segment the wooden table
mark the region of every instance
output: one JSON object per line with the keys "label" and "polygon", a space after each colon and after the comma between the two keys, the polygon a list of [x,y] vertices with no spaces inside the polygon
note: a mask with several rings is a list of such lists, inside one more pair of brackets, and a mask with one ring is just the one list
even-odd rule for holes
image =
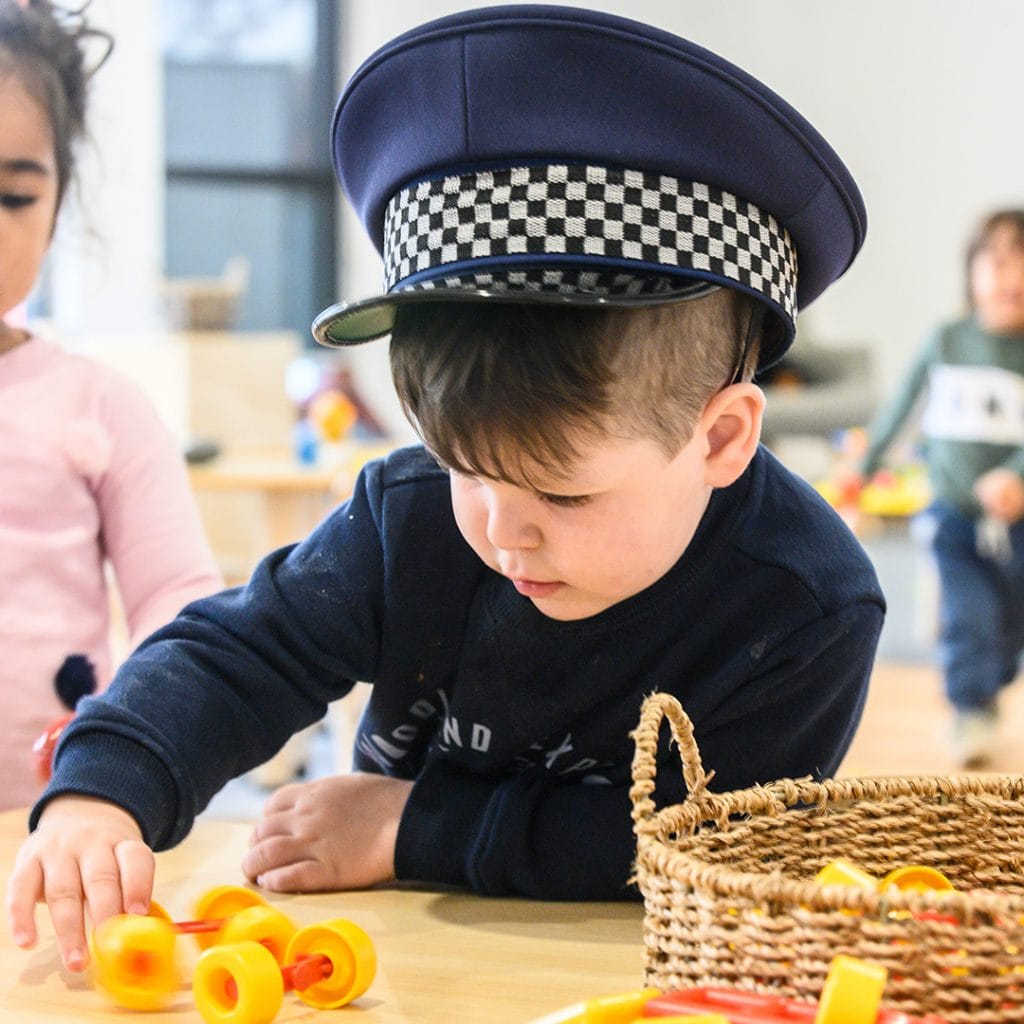
{"label": "wooden table", "polygon": [[260,558],[274,549],[303,539],[332,508],[348,496],[361,468],[367,461],[385,454],[394,446],[389,442],[357,442],[342,443],[325,452],[319,464],[310,466],[298,463],[286,449],[230,449],[211,461],[189,466],[189,481],[196,496],[205,529],[219,565],[229,585],[244,582]]}
{"label": "wooden table", "polygon": [[[347,1021],[464,1024],[521,1024],[585,998],[642,987],[641,905],[612,903],[557,903],[481,898],[463,893],[394,888],[352,893],[268,897],[301,926],[332,917],[347,917],[363,927],[375,941],[379,964],[377,978],[366,994],[349,1007],[334,1011],[316,1011],[287,992],[278,1020],[343,1024]],[[0,934],[0,1021],[30,1024],[88,1021],[141,1021],[147,1024],[200,1021],[187,985],[167,1010],[143,1015],[115,1008],[84,977],[63,971],[45,908],[38,909],[41,935],[37,948],[25,952],[14,947],[5,922]],[[214,885],[242,883],[239,864],[251,828],[247,823],[203,821],[179,848],[158,855],[155,896],[177,919],[188,918],[196,898]],[[15,854],[25,831],[25,811],[0,813],[0,880],[5,888]],[[191,938],[180,941],[187,973],[194,956]]]}
{"label": "wooden table", "polygon": [[283,455],[229,454],[188,468],[190,483],[197,494],[232,494],[255,495],[262,503],[262,518],[264,530],[262,554],[302,538],[323,516],[328,510],[349,492],[352,480],[338,467],[304,466]]}

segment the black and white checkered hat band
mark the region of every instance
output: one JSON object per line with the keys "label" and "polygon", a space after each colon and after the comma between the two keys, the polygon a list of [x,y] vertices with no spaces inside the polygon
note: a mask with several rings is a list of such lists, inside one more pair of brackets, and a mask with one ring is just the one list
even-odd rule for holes
{"label": "black and white checkered hat band", "polygon": [[797,254],[787,231],[768,213],[745,200],[704,184],[646,172],[573,165],[553,165],[474,172],[421,182],[396,194],[387,207],[384,229],[385,289],[460,287],[533,289],[604,294],[654,294],[679,289],[679,271],[695,271],[702,277],[732,281],[766,297],[792,320],[796,313]]}

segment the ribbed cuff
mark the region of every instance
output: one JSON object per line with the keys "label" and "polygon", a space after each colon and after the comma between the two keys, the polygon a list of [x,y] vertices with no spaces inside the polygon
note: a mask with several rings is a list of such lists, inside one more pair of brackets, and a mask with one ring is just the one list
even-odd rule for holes
{"label": "ribbed cuff", "polygon": [[395,851],[395,876],[401,880],[411,880],[479,888],[480,880],[473,877],[469,862],[489,803],[494,794],[495,781],[476,777],[435,762],[426,767],[415,783],[400,822]]}
{"label": "ribbed cuff", "polygon": [[189,829],[179,827],[177,791],[172,778],[160,760],[139,744],[118,734],[84,729],[59,746],[53,778],[30,813],[29,828],[34,830],[45,805],[58,796],[71,795],[95,797],[120,806],[135,818],[148,845],[155,850],[166,849],[180,841]]}

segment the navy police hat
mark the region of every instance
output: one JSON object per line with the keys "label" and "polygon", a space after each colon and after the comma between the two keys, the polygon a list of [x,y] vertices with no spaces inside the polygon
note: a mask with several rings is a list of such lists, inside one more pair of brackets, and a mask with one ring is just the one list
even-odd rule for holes
{"label": "navy police hat", "polygon": [[833,149],[796,110],[755,78],[715,54],[675,35],[614,15],[560,6],[518,5],[471,10],[431,22],[398,37],[363,62],[339,98],[333,122],[333,159],[339,181],[385,261],[385,294],[332,306],[317,317],[312,330],[320,343],[341,347],[389,334],[399,304],[459,300],[625,306],[680,301],[728,285],[764,301],[770,314],[760,361],[761,368],[779,359],[793,339],[796,314],[847,269],[863,242],[867,214],[855,182]]}

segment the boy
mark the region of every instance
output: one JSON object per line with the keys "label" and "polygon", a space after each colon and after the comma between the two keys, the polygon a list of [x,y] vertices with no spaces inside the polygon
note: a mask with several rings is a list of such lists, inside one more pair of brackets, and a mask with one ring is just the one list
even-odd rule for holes
{"label": "boy", "polygon": [[[33,942],[32,903],[46,896],[68,966],[84,964],[83,893],[93,920],[148,903],[155,849],[178,843],[214,792],[317,718],[358,679],[375,684],[357,739],[355,774],[283,789],[270,800],[242,870],[269,890],[358,887],[398,877],[546,898],[620,898],[630,893],[629,738],[644,694],[659,688],[678,694],[694,721],[705,759],[721,789],[836,769],[858,722],[884,607],[872,568],[837,516],[757,445],[764,398],[749,376],[781,355],[793,338],[796,300],[809,301],[848,266],[862,241],[864,212],[851,176],[814,128],[764,86],[709,52],[647,26],[590,11],[530,6],[471,11],[427,25],[395,40],[363,65],[341,96],[333,130],[338,178],[385,254],[387,294],[324,312],[313,329],[326,344],[349,344],[391,332],[395,386],[428,449],[406,449],[364,471],[350,500],[300,545],[269,555],[246,587],[192,606],[127,663],[107,697],[87,704],[59,747],[54,774],[12,876],[8,909],[17,943]],[[666,771],[661,800],[682,799],[680,773]]]}

